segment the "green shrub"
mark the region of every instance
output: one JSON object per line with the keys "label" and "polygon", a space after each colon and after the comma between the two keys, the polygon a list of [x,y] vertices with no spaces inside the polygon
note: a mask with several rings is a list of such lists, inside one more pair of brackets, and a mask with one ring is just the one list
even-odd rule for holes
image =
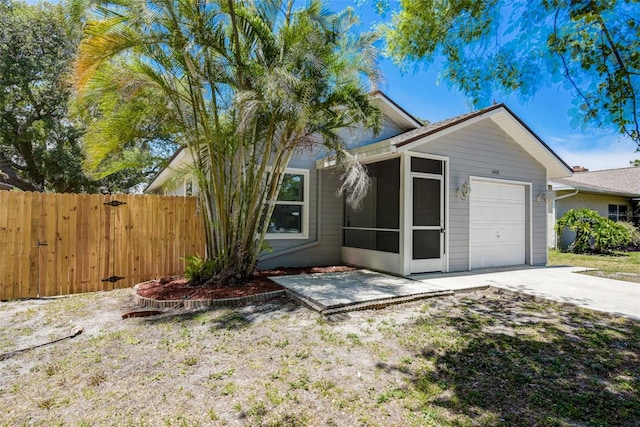
{"label": "green shrub", "polygon": [[586,209],[572,209],[565,213],[557,222],[555,227],[557,235],[560,235],[566,227],[576,233],[576,237],[567,250],[577,253],[586,253],[590,252],[601,253],[607,253],[613,250],[626,247],[630,239],[629,232],[626,226],[599,215],[597,211]]}
{"label": "green shrub", "polygon": [[640,229],[636,228],[631,222],[627,221],[622,221],[618,223],[627,230],[629,236],[628,241],[624,243],[620,249],[633,250],[640,250]]}
{"label": "green shrub", "polygon": [[230,277],[237,275],[239,279],[243,279],[232,270],[225,270],[226,261],[220,257],[206,259],[202,258],[199,254],[184,257],[183,259],[186,263],[184,276],[188,279],[190,284],[194,286],[205,285],[210,285],[227,284]]}
{"label": "green shrub", "polygon": [[184,275],[188,279],[190,284],[195,286],[205,284],[216,272],[216,261],[212,259],[204,259],[198,254],[184,257],[183,259],[186,263]]}

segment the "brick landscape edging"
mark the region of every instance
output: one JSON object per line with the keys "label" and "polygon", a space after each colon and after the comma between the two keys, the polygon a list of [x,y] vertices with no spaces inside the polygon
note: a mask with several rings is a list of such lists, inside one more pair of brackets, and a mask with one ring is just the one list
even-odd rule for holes
{"label": "brick landscape edging", "polygon": [[237,297],[220,299],[199,299],[159,300],[143,297],[138,294],[138,288],[140,284],[133,287],[133,301],[137,306],[145,308],[175,308],[179,307],[190,308],[213,307],[235,307],[244,305],[248,303],[265,301],[277,297],[282,296],[286,294],[286,290],[280,290],[263,293],[241,297]]}

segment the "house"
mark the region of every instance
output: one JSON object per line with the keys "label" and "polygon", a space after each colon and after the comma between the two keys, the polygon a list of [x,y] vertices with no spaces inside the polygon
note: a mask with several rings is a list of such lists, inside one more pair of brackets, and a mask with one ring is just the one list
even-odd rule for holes
{"label": "house", "polygon": [[[425,126],[383,93],[378,91],[371,94],[383,111],[384,127],[378,136],[366,131],[343,133],[347,146],[366,166],[372,183],[361,208],[353,209],[336,196],[339,180],[334,161],[321,152],[306,153],[292,159],[284,183],[292,187],[297,197],[277,202],[267,240],[274,251],[260,258],[259,267],[326,265],[345,263],[405,276],[416,273],[464,271],[490,267],[522,265],[544,265],[547,260],[546,232],[547,226],[547,199],[539,196],[547,193],[547,180],[571,176],[571,170],[533,131],[503,103]],[[173,194],[185,194],[194,187],[188,177],[173,190],[167,185],[174,169],[190,162],[186,150],[181,150],[172,160],[170,167],[159,174],[149,185],[145,192]]]}
{"label": "house", "polygon": [[554,202],[551,206],[549,234],[550,238],[549,247],[565,247],[571,243],[575,237],[573,233],[565,232],[560,236],[556,236],[553,227],[554,222],[570,209],[588,208],[596,211],[602,216],[607,217],[615,221],[631,221],[636,227],[640,227],[640,167],[633,167],[596,171],[592,171],[580,166],[573,166],[574,173],[572,177],[550,179],[549,185]]}

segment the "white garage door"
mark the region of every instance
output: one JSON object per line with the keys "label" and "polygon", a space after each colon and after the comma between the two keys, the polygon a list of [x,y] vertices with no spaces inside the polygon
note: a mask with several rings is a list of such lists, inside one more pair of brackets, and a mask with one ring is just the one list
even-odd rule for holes
{"label": "white garage door", "polygon": [[526,228],[525,201],[525,185],[474,180],[471,184],[470,205],[470,268],[474,269],[525,264],[525,246],[526,242],[525,233]]}

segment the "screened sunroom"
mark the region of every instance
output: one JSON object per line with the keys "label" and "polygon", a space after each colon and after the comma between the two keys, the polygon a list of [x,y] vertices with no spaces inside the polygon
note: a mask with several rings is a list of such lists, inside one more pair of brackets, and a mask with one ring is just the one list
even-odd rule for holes
{"label": "screened sunroom", "polygon": [[412,156],[409,153],[392,158],[366,164],[371,183],[368,193],[361,205],[355,208],[345,203],[343,210],[343,223],[342,260],[348,263],[374,269],[403,275],[420,272],[435,271],[443,271],[444,237],[445,230],[444,213],[444,189],[445,159]]}

